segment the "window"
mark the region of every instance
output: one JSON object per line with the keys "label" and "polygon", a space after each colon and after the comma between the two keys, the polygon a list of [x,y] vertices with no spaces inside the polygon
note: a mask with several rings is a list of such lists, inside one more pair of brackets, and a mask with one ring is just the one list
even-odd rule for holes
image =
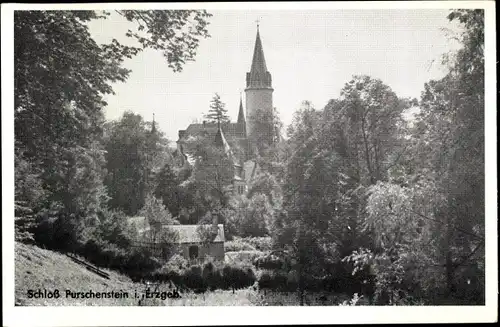
{"label": "window", "polygon": [[244,194],[245,190],[245,186],[243,185],[239,185],[238,184],[237,189],[238,194]]}
{"label": "window", "polygon": [[194,245],[189,247],[189,257],[190,259],[194,259],[198,258],[199,252],[198,246]]}

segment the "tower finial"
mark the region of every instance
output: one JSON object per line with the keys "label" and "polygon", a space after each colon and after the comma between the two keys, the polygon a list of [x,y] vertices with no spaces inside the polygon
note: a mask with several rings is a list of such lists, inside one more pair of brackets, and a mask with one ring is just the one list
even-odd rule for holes
{"label": "tower finial", "polygon": [[260,21],[258,18],[255,22],[257,23],[257,31],[259,31],[259,25]]}

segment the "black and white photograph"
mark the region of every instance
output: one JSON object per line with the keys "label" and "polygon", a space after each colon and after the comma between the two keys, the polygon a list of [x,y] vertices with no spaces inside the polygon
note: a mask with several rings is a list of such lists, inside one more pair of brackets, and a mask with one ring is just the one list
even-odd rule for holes
{"label": "black and white photograph", "polygon": [[[2,208],[3,242],[4,298],[8,296],[9,326],[30,319],[29,310],[77,310],[87,308],[118,310],[102,321],[89,311],[84,314],[48,314],[39,321],[49,325],[120,325],[140,321],[170,325],[246,323],[278,323],[278,317],[265,319],[281,306],[289,311],[277,311],[285,323],[340,322],[379,322],[438,322],[497,321],[498,303],[496,147],[496,94],[495,3],[490,1],[420,2],[296,3],[210,3],[2,5]],[[393,320],[380,310],[409,310]],[[181,311],[180,307],[200,307],[194,311]]]}

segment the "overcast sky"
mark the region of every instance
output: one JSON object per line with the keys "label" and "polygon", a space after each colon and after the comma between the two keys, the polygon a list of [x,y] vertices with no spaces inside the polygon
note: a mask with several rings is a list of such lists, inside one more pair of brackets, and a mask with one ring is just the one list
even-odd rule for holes
{"label": "overcast sky", "polygon": [[[440,64],[441,55],[456,47],[443,29],[457,29],[446,18],[448,10],[427,9],[423,10],[397,10],[261,11],[209,11],[213,14],[208,27],[211,38],[202,40],[195,61],[185,65],[182,73],[172,73],[161,53],[149,49],[123,64],[133,71],[126,82],[113,85],[116,95],[107,97],[106,119],[118,119],[127,109],[140,114],[147,120],[151,120],[154,112],[158,125],[171,141],[176,141],[178,129],[184,129],[197,118],[200,122],[209,107],[209,103],[214,93],[218,92],[226,106],[233,121],[237,118],[240,93],[244,91],[246,74],[250,69],[256,33],[256,20],[260,19],[260,32],[268,70],[272,75],[274,93],[273,102],[286,126],[290,122],[294,111],[298,109],[302,101],[310,100],[316,108],[323,108],[328,100],[339,96],[341,88],[354,74],[367,74],[388,84],[399,97],[419,97],[425,82],[443,76],[444,71]],[[108,19],[90,23],[90,31],[98,42],[109,42],[113,37],[123,42],[129,23],[117,15],[113,15]]]}

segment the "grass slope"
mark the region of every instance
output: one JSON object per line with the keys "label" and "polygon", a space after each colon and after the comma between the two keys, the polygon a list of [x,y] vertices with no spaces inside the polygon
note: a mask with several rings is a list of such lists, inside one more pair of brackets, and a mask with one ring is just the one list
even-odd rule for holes
{"label": "grass slope", "polygon": [[[140,288],[141,284],[135,284],[127,277],[106,269],[101,269],[109,273],[111,279],[106,279],[88,270],[83,266],[73,261],[68,257],[60,253],[47,250],[31,245],[16,243],[15,248],[15,305],[60,305],[67,306],[90,305],[137,305],[138,299],[76,299],[66,298],[65,293],[66,289],[76,292],[86,292],[90,290],[94,292],[126,291],[131,292]],[[37,289],[51,291],[58,290],[61,295],[59,299],[28,298],[28,290],[39,290]]]}
{"label": "grass slope", "polygon": [[[146,289],[146,285],[132,282],[128,277],[119,274],[111,270],[101,269],[110,274],[110,279],[106,279],[88,270],[83,266],[73,261],[63,254],[34,246],[20,243],[15,244],[15,304],[23,306],[88,306],[92,305],[103,306],[137,306]],[[150,306],[156,305],[179,306],[240,306],[257,305],[261,303],[259,295],[254,290],[246,289],[234,292],[218,290],[204,294],[180,293],[181,299],[172,299],[168,298],[164,300],[154,298],[141,301],[141,305]],[[70,290],[74,292],[87,292],[91,290],[95,292],[125,291],[129,293],[129,298],[115,299],[111,298],[75,299],[65,297],[65,290]],[[28,290],[39,290],[37,289],[50,291],[58,290],[61,296],[57,299],[39,298],[28,298]],[[167,284],[159,285],[159,292],[168,292],[174,289]],[[135,298],[136,290],[139,298]]]}
{"label": "grass slope", "polygon": [[[63,254],[26,244],[16,243],[15,248],[15,305],[28,306],[135,306],[139,305],[152,306],[164,305],[169,306],[274,306],[290,305],[295,306],[299,305],[297,293],[255,291],[252,287],[236,291],[218,290],[204,294],[186,293],[180,293],[181,298],[177,299],[167,298],[163,300],[154,298],[145,299],[138,303],[146,289],[146,285],[132,282],[129,278],[112,270],[102,269],[110,274],[110,279],[106,279],[88,270],[84,266],[73,261]],[[75,292],[99,292],[124,291],[129,293],[129,298],[116,299],[112,298],[102,298],[80,299],[66,298],[65,293],[66,289]],[[304,305],[338,305],[350,297],[323,293],[307,293]],[[50,291],[58,290],[61,296],[57,299],[39,298],[28,298],[28,290],[39,290],[37,289]],[[157,290],[159,293],[172,291],[174,286],[167,284],[161,284]],[[328,298],[322,301],[318,299],[322,294]],[[136,290],[139,298],[134,298]]]}

